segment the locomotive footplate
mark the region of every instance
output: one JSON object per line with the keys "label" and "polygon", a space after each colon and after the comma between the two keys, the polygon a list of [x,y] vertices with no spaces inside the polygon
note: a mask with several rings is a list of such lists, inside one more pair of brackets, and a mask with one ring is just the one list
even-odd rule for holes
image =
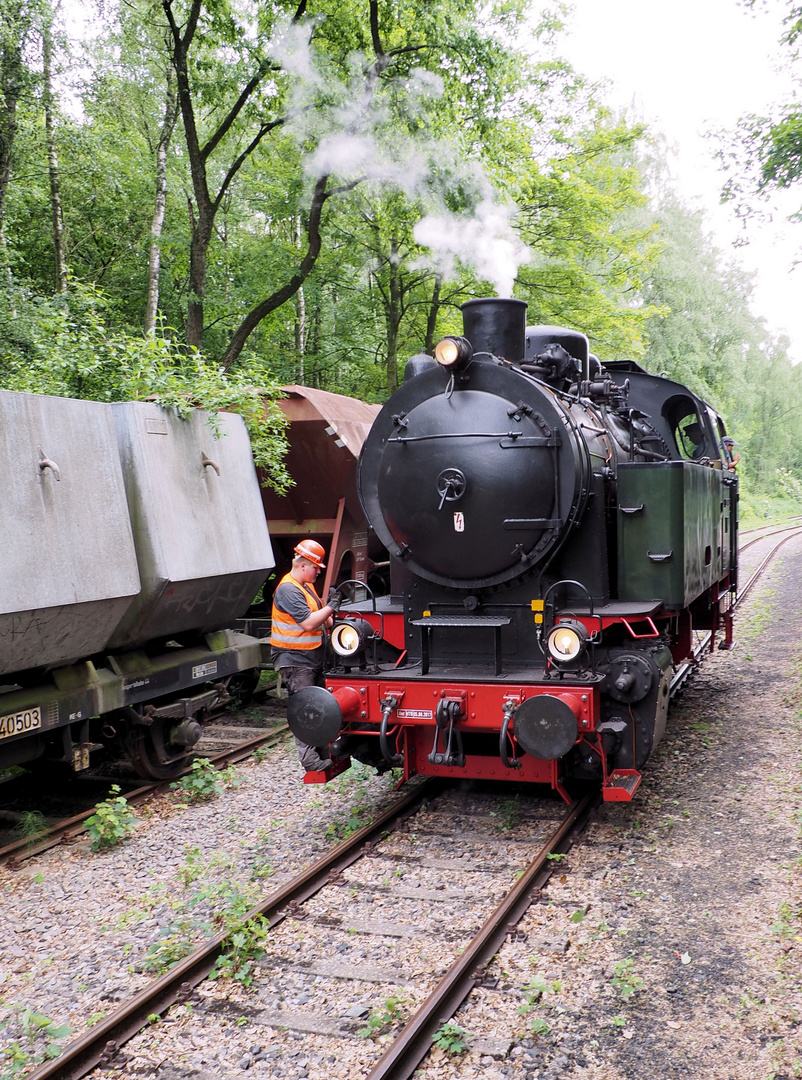
{"label": "locomotive footplate", "polygon": [[628,769],[619,769],[611,772],[602,790],[604,802],[627,802],[631,801],[640,784],[642,777],[640,771]]}

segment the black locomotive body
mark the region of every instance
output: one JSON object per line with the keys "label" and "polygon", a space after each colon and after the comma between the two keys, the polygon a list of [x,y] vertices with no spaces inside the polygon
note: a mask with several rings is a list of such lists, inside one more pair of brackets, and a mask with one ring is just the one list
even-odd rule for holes
{"label": "black locomotive body", "polygon": [[[731,602],[737,585],[737,478],[729,461],[722,422],[710,407],[679,383],[651,376],[634,363],[598,364],[583,334],[552,327],[525,327],[525,303],[514,300],[476,300],[463,305],[465,337],[444,339],[433,358],[422,354],[408,363],[403,384],[378,414],[358,464],[360,495],[369,520],[392,558],[392,596],[348,604],[332,634],[332,659],[324,689],[313,688],[291,698],[290,725],[307,743],[332,743],[335,760],[352,755],[373,764],[402,766],[406,778],[416,773],[548,783],[565,795],[570,778],[599,780],[606,800],[628,801],[640,782],[640,770],[664,733],[673,666],[689,655],[695,630],[711,630],[711,643],[732,644]],[[309,782],[326,780],[329,774],[308,774]]]}

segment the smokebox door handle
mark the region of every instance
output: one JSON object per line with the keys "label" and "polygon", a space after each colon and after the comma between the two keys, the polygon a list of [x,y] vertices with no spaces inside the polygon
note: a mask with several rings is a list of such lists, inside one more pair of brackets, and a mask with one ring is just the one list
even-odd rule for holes
{"label": "smokebox door handle", "polygon": [[219,476],[221,473],[220,467],[218,463],[208,457],[205,452],[202,452],[202,462],[204,468],[209,467],[213,468],[217,475]]}
{"label": "smokebox door handle", "polygon": [[38,447],[40,458],[38,465],[39,469],[42,474],[46,469],[50,469],[54,474],[56,481],[60,481],[60,470],[58,465],[52,460],[48,458],[41,447]]}

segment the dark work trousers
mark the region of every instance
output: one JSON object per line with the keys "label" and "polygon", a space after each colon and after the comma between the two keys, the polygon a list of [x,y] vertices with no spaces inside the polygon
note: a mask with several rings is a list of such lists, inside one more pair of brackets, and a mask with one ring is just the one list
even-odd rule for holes
{"label": "dark work trousers", "polygon": [[[308,665],[282,667],[280,671],[282,683],[286,689],[289,697],[306,687],[324,685],[322,669]],[[323,761],[328,759],[328,748],[311,746],[303,742],[295,736],[295,741],[301,765],[308,771],[319,769]]]}

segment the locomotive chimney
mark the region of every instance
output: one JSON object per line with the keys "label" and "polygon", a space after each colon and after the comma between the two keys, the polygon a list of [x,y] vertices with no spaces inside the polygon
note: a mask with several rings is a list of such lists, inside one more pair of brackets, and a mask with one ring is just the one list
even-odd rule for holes
{"label": "locomotive chimney", "polygon": [[461,305],[465,337],[469,340],[475,352],[487,352],[515,364],[520,364],[524,356],[526,333],[526,302],[515,299],[484,298],[468,301]]}

